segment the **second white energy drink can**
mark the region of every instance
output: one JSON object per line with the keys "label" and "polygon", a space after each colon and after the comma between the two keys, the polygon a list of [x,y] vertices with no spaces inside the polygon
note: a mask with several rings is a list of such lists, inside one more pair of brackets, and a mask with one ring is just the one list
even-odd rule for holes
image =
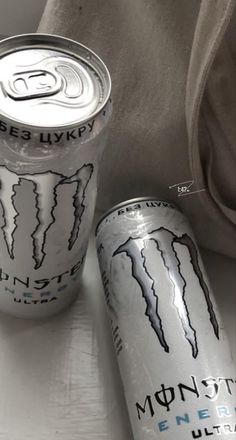
{"label": "second white energy drink can", "polygon": [[111,81],[107,68],[97,55],[87,48],[74,41],[53,35],[29,34],[14,37],[1,41],[0,46],[0,309],[19,317],[46,317],[63,309],[77,296],[96,199],[98,169],[104,145],[106,128],[111,114]]}
{"label": "second white energy drink can", "polygon": [[110,318],[116,352],[120,369],[135,440],[183,440],[202,439],[223,440],[236,438],[236,372],[227,340],[203,264],[192,232],[188,222],[182,213],[173,205],[156,199],[142,198],[125,202],[110,210],[99,223],[97,229],[97,249],[107,305]]}

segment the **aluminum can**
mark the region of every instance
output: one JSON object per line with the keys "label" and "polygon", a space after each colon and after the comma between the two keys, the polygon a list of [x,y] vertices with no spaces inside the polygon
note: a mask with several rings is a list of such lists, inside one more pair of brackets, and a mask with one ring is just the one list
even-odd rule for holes
{"label": "aluminum can", "polygon": [[99,223],[97,229],[97,249],[107,305],[110,318],[113,337],[135,440],[189,440],[202,438],[221,439],[236,438],[235,401],[235,369],[227,340],[203,264],[189,223],[179,209],[169,203],[149,198],[140,198],[123,203],[109,211]]}
{"label": "aluminum can", "polygon": [[96,201],[98,168],[105,141],[106,128],[111,114],[111,82],[108,70],[99,57],[87,48],[74,41],[57,36],[40,34],[26,34],[3,40],[0,45],[0,226],[0,309],[16,316],[34,318],[45,317],[58,312],[74,300],[77,295]]}

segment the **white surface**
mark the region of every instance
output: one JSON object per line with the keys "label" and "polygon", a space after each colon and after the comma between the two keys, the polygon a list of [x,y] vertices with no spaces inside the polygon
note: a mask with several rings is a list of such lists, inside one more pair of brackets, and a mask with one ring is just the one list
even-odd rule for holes
{"label": "white surface", "polygon": [[9,35],[25,33],[32,32],[36,32],[46,1],[47,0],[0,0],[0,35]]}
{"label": "white surface", "polygon": [[[0,315],[0,440],[107,440],[131,440],[131,434],[120,380],[111,340],[93,240],[91,240],[85,267],[83,288],[76,302],[70,309],[48,321],[25,321]],[[204,251],[203,258],[219,303],[225,324],[230,337],[231,345],[236,360],[236,329],[235,320],[236,308],[235,283],[235,261]]]}

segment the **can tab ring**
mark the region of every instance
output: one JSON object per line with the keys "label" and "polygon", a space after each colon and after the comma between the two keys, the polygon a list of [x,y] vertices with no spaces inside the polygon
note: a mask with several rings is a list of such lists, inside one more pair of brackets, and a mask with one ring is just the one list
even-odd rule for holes
{"label": "can tab ring", "polygon": [[21,100],[35,98],[39,98],[48,96],[53,95],[59,92],[61,88],[61,80],[60,76],[55,73],[48,70],[33,70],[18,72],[13,74],[4,85],[4,89],[9,96],[15,100]]}

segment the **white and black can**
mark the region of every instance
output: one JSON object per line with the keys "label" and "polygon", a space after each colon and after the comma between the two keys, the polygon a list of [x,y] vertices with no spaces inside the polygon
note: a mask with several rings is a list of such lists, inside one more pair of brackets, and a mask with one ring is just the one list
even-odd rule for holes
{"label": "white and black can", "polygon": [[26,34],[3,40],[0,44],[0,256],[0,309],[20,317],[28,317],[32,318],[49,316],[61,310],[76,298],[96,201],[98,168],[105,141],[106,128],[111,114],[111,82],[108,70],[99,57],[86,47],[74,41],[57,36],[40,34]]}
{"label": "white and black can", "polygon": [[114,342],[135,440],[164,440],[221,439],[236,438],[236,372],[225,333],[191,228],[183,213],[172,204],[150,198],[141,198],[125,202],[115,207],[104,216],[97,226],[97,249],[107,305],[110,318]]}

